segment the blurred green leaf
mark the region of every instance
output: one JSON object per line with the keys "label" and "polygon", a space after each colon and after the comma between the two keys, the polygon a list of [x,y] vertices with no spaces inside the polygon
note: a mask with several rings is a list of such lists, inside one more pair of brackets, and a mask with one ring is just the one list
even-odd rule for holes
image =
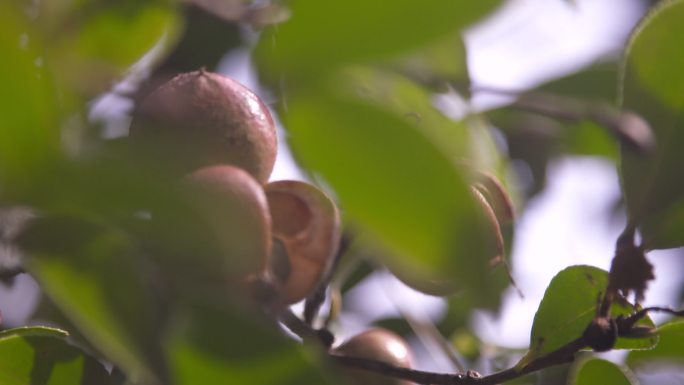
{"label": "blurred green leaf", "polygon": [[592,358],[580,361],[573,367],[571,377],[567,385],[636,385],[639,383],[635,376],[625,368],[622,368],[611,362],[601,359]]}
{"label": "blurred green leaf", "polygon": [[[581,336],[596,314],[596,304],[606,290],[608,279],[608,272],[591,266],[578,265],[569,267],[560,272],[553,278],[546,291],[535,316],[532,328],[528,358],[540,357],[559,348]],[[638,339],[619,338],[614,349],[645,349],[652,348],[658,341],[657,335]],[[613,304],[612,311],[613,317],[623,314],[630,314],[637,310],[630,304],[618,302]],[[639,320],[639,324],[654,326],[649,317]]]}
{"label": "blurred green leaf", "polygon": [[460,32],[448,35],[433,42],[426,44],[417,50],[392,60],[390,66],[394,68],[399,72],[414,80],[435,90],[440,91],[448,90],[449,86],[455,87],[465,95],[468,95],[470,86],[467,62],[467,54],[464,41]]}
{"label": "blurred green leaf", "polygon": [[351,95],[357,95],[361,99],[388,110],[417,128],[437,146],[441,148],[452,160],[463,160],[469,156],[470,146],[470,135],[469,130],[464,124],[451,120],[435,107],[433,101],[433,95],[427,90],[401,75],[388,71],[384,71],[367,67],[355,67],[346,71],[339,84],[340,89]]}
{"label": "blurred green leaf", "polygon": [[651,123],[656,137],[656,150],[642,156],[623,148],[621,167],[624,191],[630,219],[640,226],[644,246],[648,248],[670,248],[684,245],[684,232],[672,230],[684,228],[684,179],[674,176],[681,175],[681,167],[684,163],[684,105],[684,71],[684,55],[678,37],[684,34],[684,24],[680,22],[684,16],[684,1],[668,1],[653,9],[636,29],[628,45],[622,75],[622,96],[623,106],[638,113]]}
{"label": "blurred green leaf", "polygon": [[272,325],[259,318],[251,317],[248,309],[241,309],[233,304],[210,304],[198,298],[179,318],[170,332],[166,347],[172,373],[173,383],[177,385],[211,384],[288,385],[315,384],[334,384],[333,376],[324,372],[312,353],[305,350],[303,346],[285,337]]}
{"label": "blurred green leaf", "polygon": [[315,79],[314,74],[328,71],[349,63],[386,58],[400,53],[417,49],[420,45],[462,29],[485,15],[500,4],[501,0],[459,1],[434,0],[419,2],[404,0],[382,3],[357,0],[335,2],[293,2],[291,7],[292,15],[290,20],[266,31],[257,48],[257,60],[262,73],[277,84],[281,74],[294,77],[299,81],[307,82]]}
{"label": "blurred green leaf", "polygon": [[45,327],[27,327],[7,330],[0,333],[0,382],[4,385],[24,385],[28,384],[55,385],[108,384],[112,383],[106,370],[97,360],[85,354],[79,349],[68,344],[65,340],[66,332],[57,329]]}
{"label": "blurred green leaf", "polygon": [[159,303],[153,297],[150,282],[143,282],[141,274],[145,266],[128,237],[118,231],[85,219],[67,216],[36,219],[19,241],[30,256],[27,266],[41,284],[44,290],[89,340],[94,345],[135,378],[151,382],[158,376],[163,376],[157,337],[163,327],[158,315]]}
{"label": "blurred green leaf", "polygon": [[24,326],[0,331],[0,339],[11,337],[44,337],[65,338],[70,334],[64,330],[57,328],[46,326]]}
{"label": "blurred green leaf", "polygon": [[138,1],[132,0],[118,1],[88,0],[57,5],[44,4],[40,20],[45,27],[46,41],[50,41],[49,52],[60,75],[60,80],[67,80],[70,88],[84,92],[89,96],[106,89],[111,85],[111,81],[123,75],[124,70],[142,58],[151,48],[162,42],[167,47],[175,42],[180,25],[175,5],[170,1]]}
{"label": "blurred green leaf", "polygon": [[23,11],[13,7],[13,2],[3,2],[0,6],[0,50],[3,54],[0,76],[0,150],[0,196],[19,194],[24,189],[29,188],[54,158],[59,147],[59,135],[56,110],[57,102],[48,72],[36,64],[40,61],[41,42],[24,17]]}
{"label": "blurred green leaf", "polygon": [[450,159],[419,129],[405,119],[376,106],[326,90],[310,95],[300,95],[289,100],[287,114],[283,117],[291,133],[290,141],[295,153],[310,171],[321,174],[332,187],[349,216],[358,222],[364,238],[377,241],[390,252],[381,253],[383,260],[398,276],[409,277],[416,282],[436,282],[445,286],[473,289],[475,295],[491,299],[492,287],[486,283],[487,263],[496,253],[492,234],[463,177]]}
{"label": "blurred green leaf", "polygon": [[589,66],[569,75],[542,84],[534,89],[537,91],[547,92],[564,96],[570,96],[584,99],[599,100],[606,102],[613,102],[617,100],[617,88],[618,65],[617,61],[610,61]]}
{"label": "blurred green leaf", "polygon": [[631,367],[638,368],[649,364],[668,363],[672,363],[680,365],[684,365],[684,352],[681,347],[684,346],[684,321],[677,320],[662,325],[658,328],[659,342],[655,348],[650,350],[629,352],[626,363]]}

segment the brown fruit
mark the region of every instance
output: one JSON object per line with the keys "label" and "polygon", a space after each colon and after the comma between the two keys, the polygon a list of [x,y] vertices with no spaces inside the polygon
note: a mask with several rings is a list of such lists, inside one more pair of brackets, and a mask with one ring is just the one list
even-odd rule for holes
{"label": "brown fruit", "polygon": [[274,123],[267,107],[252,91],[232,79],[215,73],[200,70],[178,75],[151,93],[141,104],[136,112],[130,128],[130,135],[134,143],[142,145],[151,158],[177,167],[183,173],[205,166],[219,164],[230,164],[246,170],[261,183],[266,183],[274,166],[277,148],[277,141]]}
{"label": "brown fruit", "polygon": [[285,259],[288,266],[286,274],[275,272],[282,281],[282,301],[289,304],[300,301],[310,294],[321,280],[329,271],[340,242],[340,222],[338,210],[332,200],[316,187],[308,183],[297,181],[276,181],[268,184],[265,189],[273,223],[273,236],[277,246],[273,249],[280,252],[280,258]]}
{"label": "brown fruit", "polygon": [[[396,366],[410,368],[412,365],[412,359],[410,349],[404,339],[392,332],[385,329],[376,328],[364,332],[353,337],[335,349],[334,348],[333,353],[352,357],[356,357],[375,360],[387,363]],[[349,369],[345,371],[349,376],[353,384],[392,385],[409,385],[414,383],[386,376],[361,369]]]}
{"label": "brown fruit", "polygon": [[212,235],[219,245],[220,256],[206,256],[218,259],[219,263],[214,260],[207,266],[216,269],[215,273],[229,279],[245,279],[266,271],[271,250],[271,219],[265,194],[262,187],[255,179],[242,169],[227,164],[202,168],[188,175],[184,180],[185,187],[197,212],[212,231]]}

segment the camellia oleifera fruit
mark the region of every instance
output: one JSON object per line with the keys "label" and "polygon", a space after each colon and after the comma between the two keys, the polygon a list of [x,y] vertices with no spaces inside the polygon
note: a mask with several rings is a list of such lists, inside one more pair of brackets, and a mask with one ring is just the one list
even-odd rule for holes
{"label": "camellia oleifera fruit", "polygon": [[268,183],[265,188],[273,223],[274,253],[274,263],[279,263],[275,259],[280,259],[280,265],[287,265],[275,274],[282,282],[281,298],[284,303],[290,304],[300,301],[310,294],[330,269],[340,241],[340,220],[338,210],[332,200],[318,188],[306,182],[288,180]]}
{"label": "camellia oleifera fruit", "polygon": [[246,170],[261,183],[266,183],[274,166],[277,149],[277,141],[274,123],[267,107],[251,90],[230,78],[214,73],[201,70],[178,75],[158,88],[145,98],[136,111],[130,129],[130,136],[135,144],[141,144],[147,154],[154,159],[179,168],[182,174],[206,166],[220,164],[230,164]]}
{"label": "camellia oleifera fruit", "polygon": [[212,233],[212,239],[216,241],[219,255],[199,256],[213,259],[206,265],[216,270],[212,275],[220,275],[225,281],[238,280],[245,280],[266,272],[271,251],[271,230],[272,222],[265,193],[261,185],[247,172],[237,167],[226,165],[217,165],[199,169],[186,176],[183,181],[185,191],[189,196],[192,205]]}
{"label": "camellia oleifera fruit", "polygon": [[[353,337],[332,351],[335,354],[374,360],[384,362],[399,367],[412,368],[412,359],[410,349],[404,339],[389,330],[378,328],[374,328],[366,331]],[[410,385],[414,383],[360,369],[344,369],[354,384],[393,385]]]}

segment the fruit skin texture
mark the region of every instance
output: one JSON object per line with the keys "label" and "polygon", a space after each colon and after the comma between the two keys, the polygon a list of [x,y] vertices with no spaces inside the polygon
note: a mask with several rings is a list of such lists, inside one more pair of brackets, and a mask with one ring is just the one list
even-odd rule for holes
{"label": "fruit skin texture", "polygon": [[[199,258],[211,258],[206,266],[213,270],[209,275],[218,274],[225,280],[247,280],[266,271],[271,250],[271,219],[265,194],[261,185],[245,171],[237,167],[226,165],[218,165],[203,168],[195,171],[184,178],[183,184],[191,202],[199,217],[213,230],[211,235],[218,242],[220,255],[193,256]],[[220,259],[217,264],[216,258]]]}
{"label": "fruit skin texture", "polygon": [[267,107],[251,90],[229,78],[215,73],[199,70],[178,75],[151,93],[140,105],[134,116],[130,129],[130,136],[133,142],[140,145],[154,159],[163,163],[178,167],[183,174],[204,166],[219,164],[230,164],[246,170],[262,184],[266,183],[274,166],[277,149],[277,140],[274,122]]}
{"label": "fruit skin texture", "polygon": [[[352,357],[356,357],[381,361],[396,366],[410,368],[412,365],[412,359],[410,349],[406,342],[401,337],[390,331],[385,329],[375,328],[366,331],[353,337],[335,349],[333,353]],[[349,369],[345,371],[349,376],[353,384],[384,385],[410,385],[414,383],[403,380],[377,374],[360,369]]]}
{"label": "fruit skin texture", "polygon": [[289,273],[282,283],[281,298],[284,303],[291,304],[306,298],[316,287],[322,278],[329,272],[340,244],[340,219],[338,210],[332,200],[316,187],[306,182],[287,180],[268,183],[265,188],[273,223],[273,237],[281,243],[289,263]]}

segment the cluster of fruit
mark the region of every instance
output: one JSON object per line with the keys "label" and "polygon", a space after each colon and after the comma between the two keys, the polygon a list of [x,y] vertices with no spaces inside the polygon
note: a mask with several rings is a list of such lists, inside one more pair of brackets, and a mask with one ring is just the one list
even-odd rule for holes
{"label": "cluster of fruit", "polygon": [[[147,149],[170,163],[178,165],[181,172],[183,189],[189,194],[194,210],[218,233],[214,235],[222,249],[224,265],[217,267],[217,275],[244,283],[256,281],[266,282],[274,288],[277,304],[286,306],[307,298],[330,271],[334,257],[338,251],[341,236],[339,212],[334,202],[318,188],[306,182],[291,180],[268,182],[276,158],[277,142],[274,123],[267,107],[252,91],[235,81],[222,75],[201,70],[178,75],[147,96],[138,108],[130,129],[130,137],[136,142],[156,144]],[[398,366],[410,367],[411,359],[407,344],[400,336],[382,329],[373,329],[358,335],[336,348],[332,353],[379,360]],[[405,384],[403,382],[353,369],[349,374],[365,383],[382,383]]]}
{"label": "cluster of fruit", "polygon": [[340,237],[340,222],[338,210],[332,200],[318,188],[306,182],[291,180],[267,182],[276,160],[277,143],[275,125],[267,107],[252,91],[232,79],[210,72],[200,70],[178,75],[147,96],[139,107],[130,129],[130,137],[137,142],[154,143],[153,154],[178,165],[183,176],[181,185],[197,214],[215,231],[214,237],[220,245],[224,264],[217,268],[223,276],[246,282],[257,278],[273,285],[277,290],[277,300],[284,305],[292,304],[305,298],[326,274],[337,251]]}

